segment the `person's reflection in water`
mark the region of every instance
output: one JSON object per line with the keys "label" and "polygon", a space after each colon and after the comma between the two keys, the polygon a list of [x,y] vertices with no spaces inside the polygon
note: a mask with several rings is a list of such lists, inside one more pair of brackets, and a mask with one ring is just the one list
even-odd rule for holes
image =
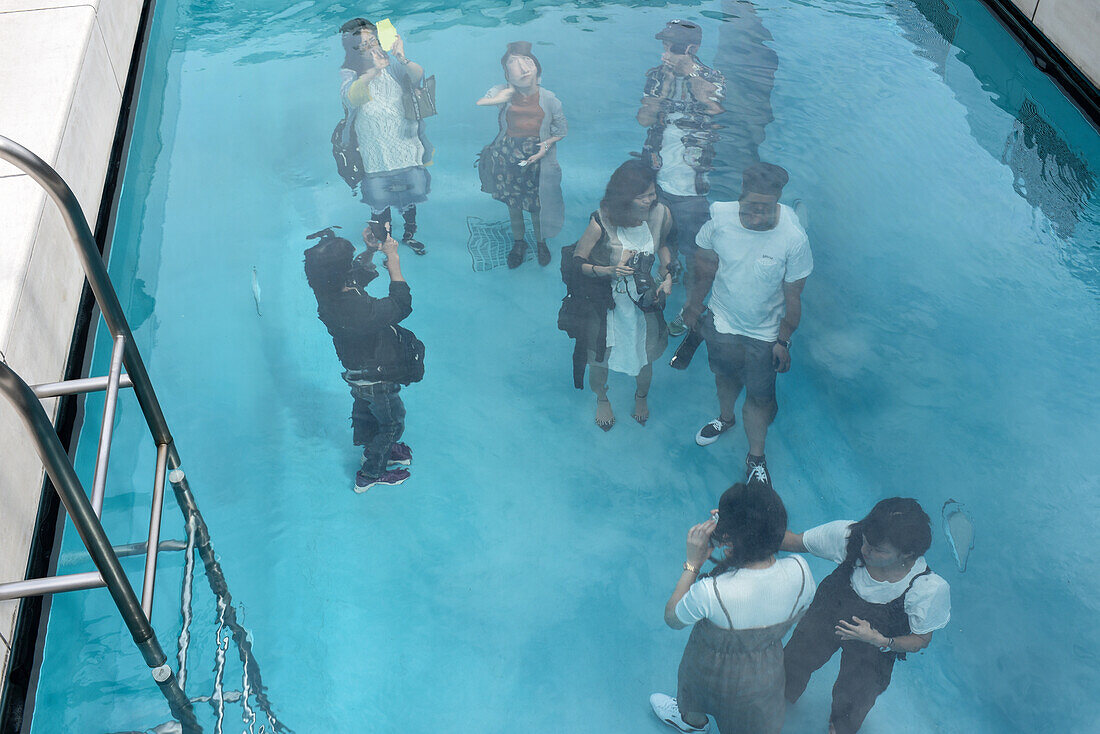
{"label": "person's reflection in water", "polygon": [[895,660],[905,660],[905,654],[922,650],[930,643],[933,632],[946,626],[950,618],[950,588],[945,580],[930,570],[923,556],[931,544],[930,519],[915,499],[897,497],[880,501],[865,518],[857,523],[845,520],[830,522],[799,534],[787,533],[781,548],[786,551],[812,554],[840,564],[822,583],[808,611],[785,647],[786,699],[793,703],[802,695],[813,672],[823,666],[840,648],[841,652],[840,672],[833,688],[829,732],[833,734],[855,734],[878,697],[889,685]]}
{"label": "person's reflection in water", "polygon": [[[656,171],[659,200],[670,209],[675,226],[675,234],[669,244],[675,256],[682,253],[687,263],[685,285],[690,285],[694,271],[693,265],[696,235],[708,216],[708,172],[711,168],[716,137],[714,117],[722,112],[725,82],[722,74],[699,61],[697,54],[702,38],[702,28],[688,21],[672,20],[655,37],[663,42],[662,65],[647,71],[642,104],[637,114],[638,122],[649,129],[641,157]],[[681,335],[686,329],[679,315],[668,327],[673,336]]]}
{"label": "person's reflection in water", "polygon": [[344,24],[341,29],[345,58],[341,71],[341,97],[346,109],[353,113],[354,127],[363,164],[362,199],[371,209],[371,220],[386,223],[391,221],[390,207],[398,208],[404,220],[402,242],[421,255],[426,252],[425,246],[415,238],[417,227],[417,205],[427,200],[430,189],[430,175],[425,166],[432,160],[433,148],[426,138],[424,121],[406,119],[404,98],[424,77],[424,68],[405,57],[403,40],[398,36],[389,52],[379,46],[376,26],[367,20],[356,18]]}
{"label": "person's reflection in water", "polygon": [[765,139],[767,125],[773,120],[771,98],[779,55],[768,45],[773,42],[772,35],[764,25],[751,0],[722,0],[723,21],[718,24],[718,39],[713,65],[727,78],[727,96],[722,117],[721,134],[715,144],[715,169],[711,172],[712,199],[731,200],[739,198],[742,171],[760,161],[759,148]]}
{"label": "person's reflection in water", "polygon": [[556,157],[556,145],[567,133],[567,123],[561,103],[553,92],[541,87],[542,68],[527,42],[509,43],[501,62],[507,83],[491,87],[476,104],[480,106],[496,106],[500,107],[498,136],[482,151],[479,166],[483,191],[507,205],[514,244],[507,257],[508,267],[515,268],[523,263],[526,253],[524,210],[531,214],[539,265],[549,265],[551,254],[546,240],[557,235],[564,222],[564,203],[561,191],[561,170]]}
{"label": "person's reflection in water", "polygon": [[[589,354],[589,384],[597,398],[596,424],[606,432],[614,425],[615,419],[607,394],[609,369],[636,377],[634,419],[644,425],[649,417],[647,398],[652,378],[652,364],[667,348],[668,335],[663,316],[663,304],[672,287],[672,278],[668,269],[672,257],[666,242],[672,224],[668,208],[658,202],[653,171],[644,162],[633,160],[623,164],[613,173],[598,211],[592,214],[588,226],[575,248],[574,267],[579,276],[606,281],[611,292],[610,310],[592,310],[589,317],[605,321],[588,330],[592,334],[606,334],[604,344],[593,344]],[[658,283],[654,281],[651,274],[655,258],[659,258]]]}
{"label": "person's reflection in water", "polygon": [[[649,700],[658,718],[682,732],[708,732],[707,714],[714,715],[720,734],[779,734],[785,715],[782,637],[806,610],[814,596],[815,582],[805,561],[797,556],[775,559],[787,527],[787,514],[782,501],[770,486],[754,482],[734,485],[720,499],[717,517],[692,527],[687,536],[687,562],[665,609],[665,622],[675,630],[694,625],[679,668],[677,698],[654,693]],[[708,573],[699,577],[700,568],[709,559],[712,547],[725,547],[725,557]]]}

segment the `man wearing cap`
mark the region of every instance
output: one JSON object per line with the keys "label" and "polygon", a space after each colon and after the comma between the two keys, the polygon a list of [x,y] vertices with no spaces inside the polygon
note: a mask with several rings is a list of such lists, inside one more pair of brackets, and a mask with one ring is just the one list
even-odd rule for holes
{"label": "man wearing cap", "polygon": [[[743,388],[747,395],[741,412],[750,450],[745,460],[747,477],[770,483],[764,452],[767,429],[777,413],[775,374],[790,370],[791,337],[801,318],[801,291],[814,266],[808,239],[793,209],[778,202],[789,175],[782,167],[764,162],[753,164],[743,172],[742,194],[737,202],[715,202],[710,208],[710,218],[698,232],[694,283],[690,286],[683,314],[686,325],[697,329],[707,343],[709,365],[715,376],[720,412],[719,417],[703,426],[695,437],[700,446],[709,445],[735,424],[734,404]],[[713,286],[708,308],[704,314],[703,299]]]}
{"label": "man wearing cap", "polygon": [[[707,173],[711,168],[716,136],[713,117],[721,113],[725,82],[721,73],[701,63],[696,55],[702,39],[702,30],[697,24],[682,20],[671,20],[656,36],[663,44],[662,65],[647,71],[642,105],[637,114],[638,123],[649,128],[642,156],[657,172],[658,197],[671,211],[676,232],[671,244],[674,251],[683,252],[687,266],[686,283],[690,284],[694,270],[695,237],[709,213],[706,195],[709,189]],[[681,315],[670,324],[670,333],[675,336],[685,331]]]}

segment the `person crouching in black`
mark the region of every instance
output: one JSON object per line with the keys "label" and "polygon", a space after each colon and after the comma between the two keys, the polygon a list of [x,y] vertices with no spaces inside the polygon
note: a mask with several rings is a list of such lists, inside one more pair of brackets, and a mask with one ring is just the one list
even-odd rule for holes
{"label": "person crouching in black", "polygon": [[[321,242],[305,251],[305,273],[318,301],[318,316],[330,332],[338,356],[345,370],[342,377],[350,385],[353,398],[352,421],[354,445],[363,446],[361,467],[356,476],[354,491],[361,494],[376,485],[397,485],[408,479],[412,451],[400,441],[404,428],[405,410],[399,394],[401,385],[417,381],[423,376],[423,346],[410,331],[397,325],[412,312],[411,292],[402,275],[396,241],[389,234],[388,229],[371,222],[379,230],[376,234],[369,225],[362,235],[367,249],[356,257],[351,243],[327,229],[309,236]],[[371,258],[379,249],[385,255],[384,266],[390,277],[389,296],[375,299],[366,292],[367,285],[379,274]]]}

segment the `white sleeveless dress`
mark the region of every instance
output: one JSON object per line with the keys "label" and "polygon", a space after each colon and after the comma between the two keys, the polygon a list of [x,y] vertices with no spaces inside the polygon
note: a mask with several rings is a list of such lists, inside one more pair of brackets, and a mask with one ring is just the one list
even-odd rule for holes
{"label": "white sleeveless dress", "polygon": [[[615,308],[608,312],[607,325],[608,369],[635,377],[649,361],[647,353],[647,332],[646,315],[634,304],[640,297],[635,285],[633,276],[621,277],[613,279],[612,290]],[[616,265],[621,259],[623,250],[627,249],[644,254],[653,254],[655,250],[651,229],[647,222],[634,227],[615,227],[615,237],[611,238],[611,262]]]}

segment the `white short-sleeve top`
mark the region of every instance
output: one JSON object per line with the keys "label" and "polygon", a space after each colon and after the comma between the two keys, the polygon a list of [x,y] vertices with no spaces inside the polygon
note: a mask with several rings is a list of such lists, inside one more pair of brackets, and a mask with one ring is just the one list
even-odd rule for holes
{"label": "white short-sleeve top", "polygon": [[[912,587],[906,595],[904,607],[909,619],[910,628],[914,634],[925,634],[946,626],[950,619],[950,589],[948,583],[933,571],[913,580],[929,567],[922,555],[916,561],[906,576],[895,582],[877,581],[871,577],[865,566],[858,564],[851,574],[851,586],[858,596],[868,602],[875,604],[885,604],[901,596],[912,582]],[[802,534],[803,542],[808,551],[814,555],[841,564],[846,557],[847,543],[853,523],[847,519],[828,523],[809,529]]]}
{"label": "white short-sleeve top", "polygon": [[774,342],[778,336],[780,323],[786,311],[783,283],[790,283],[808,277],[813,269],[813,260],[807,236],[793,210],[782,204],[776,225],[772,230],[756,231],[747,229],[740,223],[739,202],[714,202],[710,208],[710,219],[701,228],[696,239],[698,247],[715,252],[718,257],[718,269],[714,279],[709,304],[717,331],[726,334],[742,335],[762,341]]}
{"label": "white short-sleeve top", "polygon": [[730,627],[714,589],[716,585],[735,629],[752,629],[782,623],[804,611],[812,600],[817,586],[805,560],[798,555],[777,559],[770,567],[763,569],[737,569],[713,578],[709,577],[698,579],[678,603],[675,612],[681,624],[690,625],[705,618],[723,630]]}

